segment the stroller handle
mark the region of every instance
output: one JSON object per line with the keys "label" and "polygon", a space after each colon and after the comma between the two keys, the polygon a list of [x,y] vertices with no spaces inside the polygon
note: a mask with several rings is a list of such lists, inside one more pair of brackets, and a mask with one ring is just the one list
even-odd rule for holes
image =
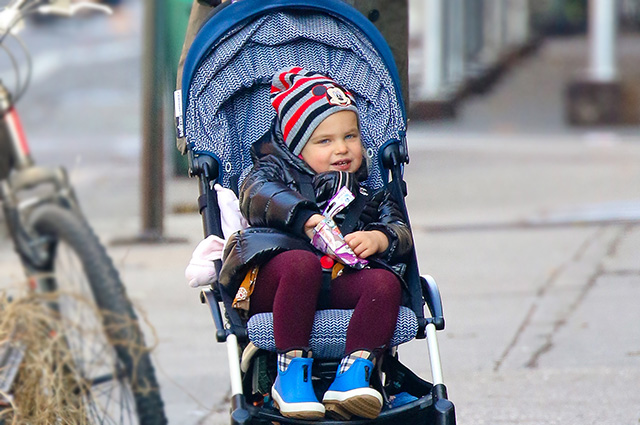
{"label": "stroller handle", "polygon": [[200,184],[200,195],[198,199],[199,209],[202,216],[205,236],[215,235],[219,237],[224,238],[222,230],[220,213],[218,205],[216,192],[213,188],[214,184],[218,182],[220,166],[218,160],[211,156],[202,154],[195,155],[192,150],[188,150],[189,174],[192,177],[198,177]]}
{"label": "stroller handle", "polygon": [[434,324],[437,330],[443,330],[445,327],[445,323],[440,292],[436,283],[433,277],[429,275],[420,276],[424,296],[428,307],[432,317],[427,322]]}

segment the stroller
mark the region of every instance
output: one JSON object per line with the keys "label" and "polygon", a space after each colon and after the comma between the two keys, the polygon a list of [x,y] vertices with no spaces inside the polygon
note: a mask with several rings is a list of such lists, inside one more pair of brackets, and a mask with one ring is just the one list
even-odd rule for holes
{"label": "stroller", "polygon": [[[243,0],[227,2],[216,8],[197,34],[185,60],[181,91],[176,92],[176,122],[179,137],[186,137],[191,175],[199,177],[200,195],[198,200],[206,237],[213,234],[223,237],[214,183],[218,183],[235,192],[253,165],[252,146],[270,136],[270,128],[275,112],[268,99],[272,76],[280,69],[295,65],[328,75],[354,94],[361,119],[361,134],[371,166],[367,185],[373,189],[388,187],[406,213],[403,168],[408,161],[406,141],[406,115],[398,74],[390,49],[377,29],[358,11],[339,0]],[[408,283],[391,346],[384,355],[372,383],[383,395],[385,407],[374,420],[355,419],[348,421],[326,420],[313,422],[325,424],[455,424],[455,408],[448,398],[442,376],[436,332],[445,328],[439,289],[431,276],[420,276],[415,255],[413,251],[406,259],[405,279]],[[231,424],[305,424],[311,421],[283,417],[273,405],[269,393],[276,374],[276,358],[272,316],[269,312],[252,316],[247,322],[232,306],[234,295],[214,285],[201,291],[201,300],[209,306],[217,329],[216,338],[227,345],[231,383]],[[313,366],[314,387],[320,396],[329,385],[344,354],[347,327],[352,310],[320,310],[316,313],[310,344],[315,360]],[[432,378],[432,384],[418,377],[398,360],[397,345],[415,338],[427,338]],[[424,317],[425,302],[431,316]]]}

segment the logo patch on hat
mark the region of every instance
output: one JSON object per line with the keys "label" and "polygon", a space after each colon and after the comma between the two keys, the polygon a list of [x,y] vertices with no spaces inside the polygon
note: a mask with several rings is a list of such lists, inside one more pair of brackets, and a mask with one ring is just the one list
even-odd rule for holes
{"label": "logo patch on hat", "polygon": [[327,90],[327,88],[323,85],[318,85],[314,87],[313,87],[312,91],[313,95],[317,96],[321,96],[326,94]]}
{"label": "logo patch on hat", "polygon": [[348,106],[352,103],[350,98],[345,94],[343,90],[339,88],[334,86],[327,89],[327,97],[329,104],[337,106]]}

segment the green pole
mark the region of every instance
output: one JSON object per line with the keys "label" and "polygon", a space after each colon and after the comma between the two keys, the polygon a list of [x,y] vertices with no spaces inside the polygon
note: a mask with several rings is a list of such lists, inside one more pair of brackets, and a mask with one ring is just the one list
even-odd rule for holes
{"label": "green pole", "polygon": [[163,235],[164,213],[164,118],[163,95],[166,84],[166,78],[163,73],[164,45],[160,31],[164,15],[164,1],[152,0],[145,0],[144,37],[144,46],[142,72],[143,83],[142,108],[143,127],[142,131],[143,143],[142,150],[141,183],[142,239],[152,241],[161,240]]}

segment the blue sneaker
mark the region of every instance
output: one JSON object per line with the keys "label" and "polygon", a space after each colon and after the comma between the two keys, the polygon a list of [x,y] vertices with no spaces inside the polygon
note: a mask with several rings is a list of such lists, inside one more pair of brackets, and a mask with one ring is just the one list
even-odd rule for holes
{"label": "blue sneaker", "polygon": [[275,405],[283,416],[292,418],[313,420],[322,419],[325,413],[325,408],[322,404],[318,402],[313,389],[311,376],[312,358],[297,357],[292,359],[288,366],[286,371],[282,371],[278,367],[278,375],[272,387],[272,397]]}
{"label": "blue sneaker", "polygon": [[373,363],[369,360],[362,358],[357,358],[345,373],[341,373],[339,368],[335,379],[323,397],[323,402],[326,409],[327,415],[339,420],[348,420],[353,416],[357,416],[369,419],[373,419],[377,417],[381,410],[383,402],[381,394],[374,389],[369,387],[370,378],[374,368]]}

